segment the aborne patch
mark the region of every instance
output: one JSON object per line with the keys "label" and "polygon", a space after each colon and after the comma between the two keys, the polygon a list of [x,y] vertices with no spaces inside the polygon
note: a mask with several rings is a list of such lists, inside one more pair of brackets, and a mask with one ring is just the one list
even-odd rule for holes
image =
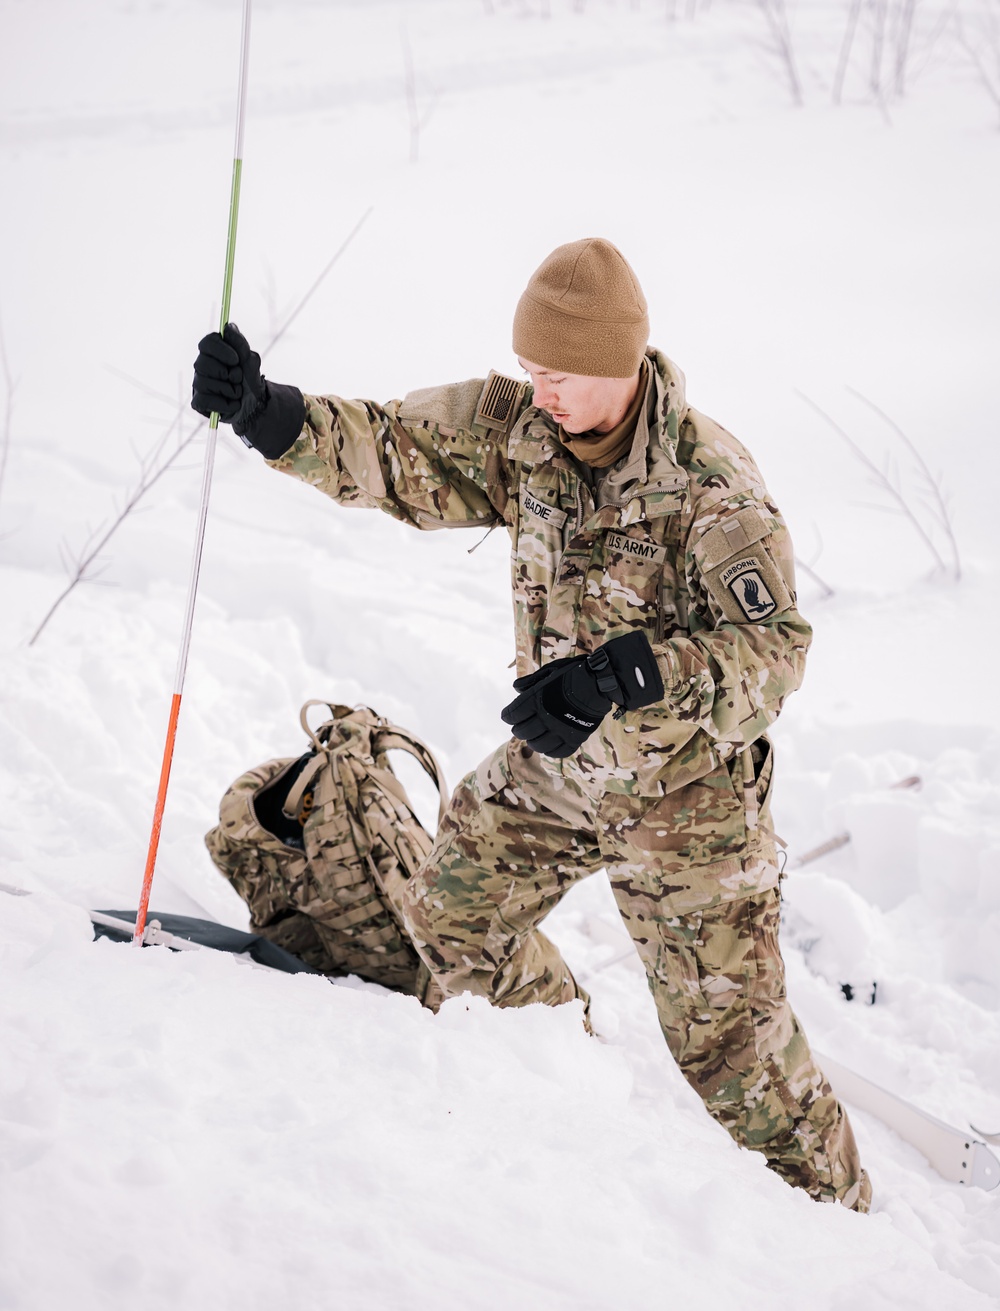
{"label": "aborne patch", "polygon": [[777,604],[762,577],[761,563],[752,556],[737,562],[721,572],[720,580],[736,600],[746,618],[750,621],[761,620],[776,612]]}

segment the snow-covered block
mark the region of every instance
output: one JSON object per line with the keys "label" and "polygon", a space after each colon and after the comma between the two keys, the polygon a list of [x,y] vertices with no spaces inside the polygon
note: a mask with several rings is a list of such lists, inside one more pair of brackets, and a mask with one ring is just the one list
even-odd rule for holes
{"label": "snow-covered block", "polygon": [[794,873],[786,885],[786,902],[792,913],[790,927],[798,944],[805,952],[809,968],[839,990],[846,999],[870,1004],[875,1000],[884,933],[881,913],[843,880],[818,872]]}

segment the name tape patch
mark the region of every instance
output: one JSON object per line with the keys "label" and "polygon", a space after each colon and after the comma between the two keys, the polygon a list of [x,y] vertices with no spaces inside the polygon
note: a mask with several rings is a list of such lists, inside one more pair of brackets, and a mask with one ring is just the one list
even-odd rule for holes
{"label": "name tape patch", "polygon": [[755,621],[766,618],[777,610],[777,602],[765,583],[761,572],[762,566],[756,556],[749,556],[738,561],[720,572],[720,582],[727,587],[748,620]]}
{"label": "name tape patch", "polygon": [[619,532],[612,531],[605,534],[606,547],[611,551],[628,555],[632,557],[660,564],[666,560],[666,547],[652,542],[636,539]]}
{"label": "name tape patch", "polygon": [[525,490],[522,500],[524,510],[534,517],[545,521],[561,528],[566,522],[567,516],[566,512],[540,501]]}

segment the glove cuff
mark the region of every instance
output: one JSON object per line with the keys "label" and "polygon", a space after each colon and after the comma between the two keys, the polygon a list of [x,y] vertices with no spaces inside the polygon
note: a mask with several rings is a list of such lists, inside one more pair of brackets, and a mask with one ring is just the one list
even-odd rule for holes
{"label": "glove cuff", "polygon": [[243,421],[234,429],[246,445],[257,450],[268,460],[276,460],[286,453],[297,440],[305,421],[305,403],[301,392],[297,387],[265,381],[263,396]]}
{"label": "glove cuff", "polygon": [[[588,664],[598,681],[598,685],[613,702],[627,710],[633,710],[653,704],[664,698],[664,688],[656,659],[645,632],[633,631],[606,643],[588,658]],[[617,685],[616,691],[605,691],[599,671],[589,662],[605,653],[609,668],[605,676],[610,676]]]}

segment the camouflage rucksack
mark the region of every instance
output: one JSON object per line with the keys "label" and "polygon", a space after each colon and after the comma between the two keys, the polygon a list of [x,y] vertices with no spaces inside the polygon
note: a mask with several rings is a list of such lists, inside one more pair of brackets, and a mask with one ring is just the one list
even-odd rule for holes
{"label": "camouflage rucksack", "polygon": [[[220,802],[220,823],[205,836],[214,863],[251,909],[251,929],[326,974],[352,974],[421,998],[425,1005],[436,1007],[442,997],[413,948],[399,910],[402,888],[430,852],[431,838],[421,824],[385,753],[393,749],[405,750],[418,760],[438,788],[442,815],[448,798],[437,762],[423,742],[362,706],[354,708],[309,700],[299,716],[313,747],[303,757],[272,760],[245,773],[231,785]],[[306,718],[310,707],[325,704],[333,716],[313,732]]]}

